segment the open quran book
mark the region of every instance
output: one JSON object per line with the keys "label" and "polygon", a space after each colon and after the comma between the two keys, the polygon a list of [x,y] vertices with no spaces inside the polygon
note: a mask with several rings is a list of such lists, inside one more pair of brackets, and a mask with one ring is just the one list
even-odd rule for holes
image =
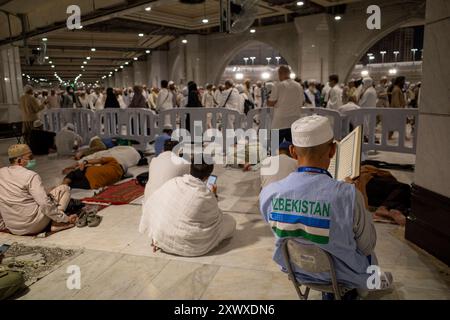
{"label": "open quran book", "polygon": [[335,179],[339,180],[343,180],[347,177],[350,177],[352,179],[358,177],[360,174],[361,152],[362,138],[362,127],[360,126],[355,129],[339,142],[337,144],[337,148],[335,156],[332,159],[328,170]]}

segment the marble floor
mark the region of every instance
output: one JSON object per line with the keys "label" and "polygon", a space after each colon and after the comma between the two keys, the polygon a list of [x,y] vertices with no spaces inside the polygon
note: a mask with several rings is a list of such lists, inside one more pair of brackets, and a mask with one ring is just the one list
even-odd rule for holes
{"label": "marble floor", "polygon": [[[100,211],[104,221],[96,228],[74,228],[43,238],[13,236],[8,234],[0,234],[0,244],[17,242],[31,245],[52,246],[83,249],[81,253],[29,287],[29,292],[20,299],[298,299],[292,285],[271,259],[275,239],[259,214],[257,200],[259,189],[258,172],[243,173],[237,170],[216,167],[215,173],[218,177],[219,204],[222,210],[232,215],[237,221],[236,234],[206,256],[192,258],[180,257],[152,251],[148,238],[137,231],[141,212],[140,205],[112,206]],[[376,250],[382,270],[393,272],[394,280],[394,290],[382,294],[370,295],[367,299],[450,299],[450,272],[447,266],[404,239],[404,229],[395,225],[376,224],[378,239]],[[37,157],[38,165],[36,171],[40,173],[47,187],[58,184],[62,178],[61,169],[73,162],[69,159],[59,159],[44,156]],[[67,268],[72,265],[80,266],[81,273],[81,289],[69,290],[66,285],[68,277]],[[369,158],[400,163],[414,163],[414,156],[382,153]],[[0,140],[0,165],[5,165],[7,146],[15,140]],[[394,175],[401,181],[410,183],[413,177],[412,173],[393,171]],[[312,292],[309,299],[320,299],[320,293]],[[133,174],[144,169],[133,168]]]}

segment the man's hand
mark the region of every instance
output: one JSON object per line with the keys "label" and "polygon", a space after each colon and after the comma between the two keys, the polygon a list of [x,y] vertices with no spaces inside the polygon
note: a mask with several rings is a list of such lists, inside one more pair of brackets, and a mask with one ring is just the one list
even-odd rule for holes
{"label": "man's hand", "polygon": [[69,218],[69,223],[74,224],[77,222],[78,218],[78,216],[74,214],[72,215],[70,215]]}
{"label": "man's hand", "polygon": [[350,177],[346,177],[344,180],[345,182],[351,184],[355,184],[355,180],[351,179]]}

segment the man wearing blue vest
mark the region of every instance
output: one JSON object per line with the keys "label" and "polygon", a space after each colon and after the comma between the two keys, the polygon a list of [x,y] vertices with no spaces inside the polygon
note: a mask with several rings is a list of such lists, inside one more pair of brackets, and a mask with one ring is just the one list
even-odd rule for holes
{"label": "man wearing blue vest", "polygon": [[[327,170],[336,151],[331,124],[326,117],[315,115],[302,118],[293,123],[291,127],[293,144],[290,148],[291,156],[298,161],[298,169],[282,180],[270,184],[260,192],[260,209],[265,219],[270,225],[277,239],[273,260],[286,271],[282,254],[281,245],[283,238],[290,237],[301,243],[315,244],[329,253],[333,258],[338,282],[348,287],[358,289],[362,292],[368,290],[367,281],[370,275],[367,271],[368,266],[378,264],[373,252],[376,244],[376,231],[373,224],[371,215],[366,211],[363,196],[352,184],[333,179]],[[321,273],[308,273],[296,267],[295,272],[297,278],[300,282],[322,284],[331,282],[329,274]],[[390,274],[381,276],[382,288],[387,288],[392,281]]]}

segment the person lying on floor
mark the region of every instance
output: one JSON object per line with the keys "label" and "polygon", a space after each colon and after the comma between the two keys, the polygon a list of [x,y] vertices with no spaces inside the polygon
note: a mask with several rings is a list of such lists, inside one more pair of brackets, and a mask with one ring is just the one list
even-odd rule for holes
{"label": "person lying on floor", "polygon": [[182,176],[185,174],[189,174],[190,170],[190,163],[183,158],[173,153],[173,149],[178,145],[177,141],[166,140],[164,144],[164,151],[158,156],[152,159],[149,165],[149,176],[148,181],[145,187],[144,197],[144,201],[150,197],[153,193],[168,181],[173,178]]}
{"label": "person lying on floor", "polygon": [[279,145],[278,155],[268,157],[262,161],[261,166],[260,176],[261,182],[261,189],[272,183],[283,179],[293,172],[298,168],[297,161],[291,157],[289,149],[292,143],[288,141],[284,141]]}
{"label": "person lying on floor", "polygon": [[89,147],[81,150],[76,153],[74,159],[79,160],[85,157],[100,151],[106,150],[107,148],[105,144],[103,142],[100,137],[96,136],[92,138],[91,138],[89,143]]}
{"label": "person lying on floor", "polygon": [[67,123],[61,130],[61,131],[56,134],[55,139],[55,143],[58,155],[73,155],[74,150],[82,145],[83,140],[81,136],[75,133],[75,126],[71,123]]}
{"label": "person lying on floor", "polygon": [[78,164],[81,164],[84,160],[88,160],[99,159],[103,157],[111,157],[117,160],[117,161],[122,167],[125,173],[127,172],[129,168],[138,165],[142,157],[142,156],[134,147],[130,146],[118,146],[105,150],[96,152],[90,155],[84,157],[78,161]]}
{"label": "person lying on floor", "polygon": [[222,240],[231,237],[236,227],[236,222],[232,216],[223,213],[219,208],[216,196],[218,186],[212,186],[211,191],[206,183],[215,166],[203,163],[201,164],[191,164],[189,174],[171,179],[156,191],[144,202],[139,229],[140,233],[147,233],[150,238],[155,249],[159,248],[166,252],[182,256],[200,256],[206,254],[218,245]]}
{"label": "person lying on floor", "polygon": [[[292,238],[296,241],[317,246],[330,254],[333,260],[338,282],[349,288],[354,288],[361,292],[366,291],[369,276],[368,267],[377,263],[374,251],[376,243],[376,231],[370,214],[366,211],[362,194],[351,184],[333,179],[327,170],[336,151],[333,130],[327,117],[313,115],[296,120],[291,127],[293,144],[290,148],[291,155],[297,160],[298,169],[282,180],[267,185],[260,193],[260,210],[264,218],[270,225],[276,238],[274,261],[281,266],[283,271],[287,271],[282,252],[282,242],[287,238]],[[294,265],[295,274],[300,283],[328,284],[331,280],[329,273],[310,273]],[[392,282],[392,274],[386,273],[380,278],[381,288],[388,288]]]}
{"label": "person lying on floor", "polygon": [[407,184],[398,182],[396,178],[388,171],[379,169],[370,165],[361,166],[360,176],[353,181],[349,180],[350,183],[354,183],[356,187],[364,196],[366,208],[373,207],[377,208],[373,218],[379,219],[382,218],[387,218],[394,221],[403,227],[406,223],[406,217],[411,206],[411,186]]}
{"label": "person lying on floor", "polygon": [[63,180],[63,184],[72,187],[70,188],[87,189],[97,189],[112,185],[121,180],[125,172],[123,168],[115,158],[111,157],[104,157],[97,159],[85,160],[69,168],[64,169],[63,173],[67,174]]}
{"label": "person lying on floor", "polygon": [[8,154],[10,166],[0,168],[0,210],[4,227],[13,234],[20,235],[32,235],[47,231],[58,231],[73,226],[77,219],[76,215],[67,216],[65,212],[70,200],[70,188],[66,185],[60,185],[47,193],[43,186],[42,180],[38,174],[32,170],[36,164],[31,150],[27,144],[16,144],[8,147]]}

